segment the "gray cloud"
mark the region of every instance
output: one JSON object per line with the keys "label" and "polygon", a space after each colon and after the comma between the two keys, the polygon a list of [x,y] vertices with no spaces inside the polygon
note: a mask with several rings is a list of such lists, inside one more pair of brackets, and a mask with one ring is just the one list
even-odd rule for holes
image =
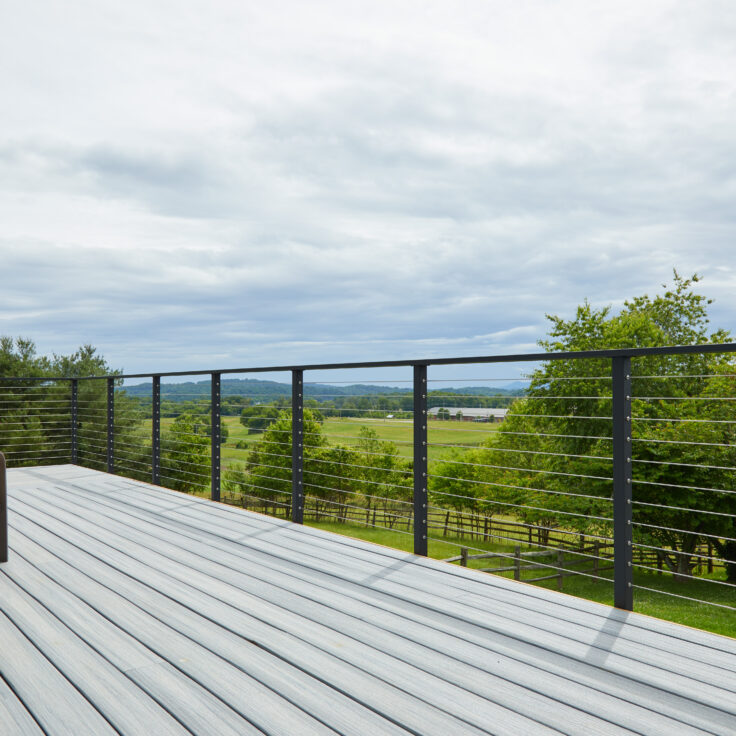
{"label": "gray cloud", "polygon": [[[464,17],[441,4],[323,3],[243,10],[238,3],[201,11],[199,4],[133,3],[112,10],[90,3],[72,20],[48,5],[48,25],[38,25],[32,11],[19,8],[0,35],[0,59],[16,71],[0,80],[0,94],[17,103],[0,122],[0,245],[5,280],[0,303],[0,333],[30,335],[43,351],[64,352],[91,341],[115,364],[132,370],[505,352],[529,349],[545,331],[544,313],[570,314],[584,297],[603,305],[658,288],[673,268],[704,273],[704,290],[717,298],[714,323],[731,327],[734,313],[733,200],[736,188],[736,51],[730,41],[736,14],[729,2],[618,4],[614,16],[595,4],[570,1],[553,4],[468,3]],[[54,25],[64,30],[69,47],[60,51]]]}

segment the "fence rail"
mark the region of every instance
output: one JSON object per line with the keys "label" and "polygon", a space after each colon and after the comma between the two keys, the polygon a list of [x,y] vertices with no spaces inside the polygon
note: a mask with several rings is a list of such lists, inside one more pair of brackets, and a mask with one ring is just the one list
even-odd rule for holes
{"label": "fence rail", "polygon": [[[10,465],[68,462],[208,495],[215,499],[288,517],[297,523],[328,521],[357,524],[411,536],[414,553],[427,556],[431,545],[452,544],[461,550],[450,561],[492,560],[500,564],[486,569],[537,582],[576,575],[613,583],[613,605],[632,611],[636,588],[652,589],[636,580],[637,571],[680,580],[686,577],[736,590],[736,470],[736,344],[727,344],[433,359],[69,377],[0,377],[0,445]],[[529,389],[514,396],[503,389],[433,390],[432,371],[444,365],[537,364]],[[237,404],[226,390],[225,377],[269,372],[290,376],[290,395],[263,394]],[[337,379],[314,389],[304,376],[366,368],[403,370],[402,376],[376,380],[397,388],[391,395]],[[162,378],[208,377],[210,395],[178,393],[178,403],[166,398],[171,388]],[[475,405],[504,407],[506,418],[486,428],[483,411],[471,423],[441,407],[470,408]],[[235,444],[227,442],[228,418],[240,411],[249,435]],[[125,384],[130,379],[151,379],[150,394],[132,403]],[[201,412],[196,416],[179,409],[188,402]],[[721,601],[713,604],[736,611],[736,606]],[[323,424],[333,421],[328,439]]]}

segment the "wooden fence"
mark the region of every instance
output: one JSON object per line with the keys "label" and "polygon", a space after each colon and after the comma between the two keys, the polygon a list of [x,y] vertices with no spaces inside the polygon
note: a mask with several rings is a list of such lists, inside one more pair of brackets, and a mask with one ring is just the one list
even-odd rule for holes
{"label": "wooden fence", "polygon": [[[444,509],[428,511],[429,538],[457,538],[494,544],[552,548],[539,551],[523,552],[523,556],[555,556],[558,550],[582,553],[585,549],[596,550],[595,556],[612,556],[612,545],[588,535],[558,527],[552,527],[478,515],[472,515]],[[311,499],[304,506],[304,520],[310,522],[331,522],[363,525],[397,531],[411,532],[413,528],[412,505],[388,501],[378,506],[365,507],[361,505]],[[290,503],[278,503],[258,497],[233,494],[223,491],[222,500],[261,513],[290,519]],[[698,546],[694,552],[698,555],[695,574],[711,573],[725,565],[719,558],[715,560],[711,541]],[[661,553],[634,546],[634,564],[657,570],[661,574],[666,568]],[[460,560],[459,556],[451,559]]]}

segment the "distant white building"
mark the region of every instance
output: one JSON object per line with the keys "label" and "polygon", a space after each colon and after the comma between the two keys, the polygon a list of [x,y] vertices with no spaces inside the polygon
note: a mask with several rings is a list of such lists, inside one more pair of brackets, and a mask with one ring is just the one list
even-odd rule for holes
{"label": "distant white building", "polygon": [[440,412],[446,419],[458,421],[479,422],[500,422],[505,418],[508,408],[482,408],[460,407],[433,407],[427,411],[431,419],[437,419]]}

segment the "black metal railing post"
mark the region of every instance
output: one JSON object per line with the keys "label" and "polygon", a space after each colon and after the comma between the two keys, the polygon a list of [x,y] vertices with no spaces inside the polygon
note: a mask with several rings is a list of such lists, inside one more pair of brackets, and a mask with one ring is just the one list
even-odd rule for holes
{"label": "black metal railing post", "polygon": [[621,609],[633,611],[633,567],[632,490],[631,393],[631,359],[627,357],[613,357],[612,362],[613,476],[613,526],[614,548],[614,606]]}
{"label": "black metal railing post", "polygon": [[414,438],[413,467],[413,505],[414,527],[414,554],[428,556],[428,517],[427,470],[428,466],[427,425],[427,365],[414,365],[413,396],[413,434]]}
{"label": "black metal railing post", "polygon": [[221,444],[221,373],[211,373],[211,500],[220,502]]}
{"label": "black metal railing post", "polygon": [[0,563],[8,562],[8,540],[7,517],[7,494],[6,471],[6,463],[4,455],[0,451]]}
{"label": "black metal railing post", "polygon": [[114,379],[112,376],[107,379],[107,471],[109,473],[114,473]]}
{"label": "black metal railing post", "polygon": [[71,464],[78,464],[78,379],[71,379],[71,404],[70,408],[71,420]]}
{"label": "black metal railing post", "polygon": [[292,521],[299,524],[303,524],[304,506],[303,475],[304,458],[303,391],[303,371],[294,369],[292,373],[292,507],[291,511]]}
{"label": "black metal railing post", "polygon": [[160,423],[160,376],[152,376],[152,483],[156,485],[160,485],[161,438]]}

